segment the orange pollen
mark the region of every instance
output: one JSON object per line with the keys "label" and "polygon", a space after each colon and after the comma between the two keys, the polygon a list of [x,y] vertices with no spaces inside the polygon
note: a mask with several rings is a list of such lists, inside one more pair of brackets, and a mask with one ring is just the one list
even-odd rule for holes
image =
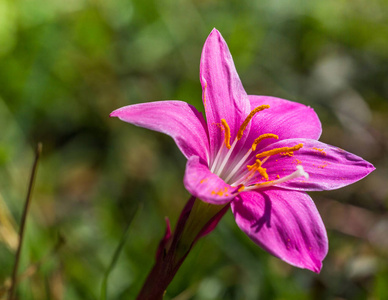
{"label": "orange pollen", "polygon": [[313,147],[312,149],[319,152],[324,155],[326,156],[327,155],[325,151],[323,150],[325,149],[317,148]]}
{"label": "orange pollen", "polygon": [[260,142],[264,139],[271,138],[278,139],[278,136],[274,134],[273,134],[270,133],[261,135],[257,138],[256,138],[252,145],[252,151],[255,151],[258,144]]}
{"label": "orange pollen", "polygon": [[206,110],[206,105],[207,101],[206,100],[206,96],[207,82],[205,82],[205,86],[203,90],[203,98],[204,102],[203,100],[204,104]]}
{"label": "orange pollen", "polygon": [[212,195],[225,196],[229,196],[227,187],[222,188],[224,189],[215,190],[211,192]]}
{"label": "orange pollen", "polygon": [[223,127],[225,134],[225,144],[228,149],[232,148],[231,147],[230,142],[230,136],[231,138],[230,132],[230,128],[225,119],[221,119],[221,123]]}
{"label": "orange pollen", "polygon": [[245,188],[245,186],[243,185],[241,185],[238,190],[238,192],[240,192],[244,190]]}
{"label": "orange pollen", "polygon": [[293,152],[286,152],[284,153],[280,153],[281,156],[289,156],[289,157],[293,156]]}
{"label": "orange pollen", "polygon": [[242,138],[244,130],[245,130],[248,124],[256,113],[265,109],[267,109],[271,107],[268,105],[262,105],[255,108],[255,109],[250,112],[250,114],[249,114],[241,125],[237,135],[237,139],[239,140]]}
{"label": "orange pollen", "polygon": [[266,171],[266,168],[259,167],[258,169],[257,169],[261,176],[263,176],[267,181],[269,178],[269,177]]}
{"label": "orange pollen", "polygon": [[298,145],[291,147],[287,147],[277,148],[267,151],[257,154],[256,157],[257,158],[265,157],[274,155],[282,153],[290,153],[294,151],[296,151],[303,147],[303,144],[298,144]]}
{"label": "orange pollen", "polygon": [[256,164],[250,165],[247,166],[247,167],[249,171],[253,171],[251,175],[247,178],[252,178],[255,172],[258,171],[262,177],[264,177],[267,181],[269,178],[269,177],[266,171],[266,168],[263,168],[261,167],[262,163],[258,158],[255,163]]}
{"label": "orange pollen", "polygon": [[247,165],[248,170],[250,171],[254,169],[256,169],[260,167],[261,167],[262,162],[258,159],[257,159],[255,163],[252,165]]}

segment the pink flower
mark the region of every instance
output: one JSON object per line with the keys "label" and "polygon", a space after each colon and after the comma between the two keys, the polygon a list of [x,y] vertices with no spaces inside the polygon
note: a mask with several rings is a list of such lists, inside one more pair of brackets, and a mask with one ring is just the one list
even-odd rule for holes
{"label": "pink flower", "polygon": [[330,190],[345,186],[361,179],[374,170],[373,165],[359,157],[336,147],[318,141],[321,134],[321,124],[318,117],[312,108],[290,101],[272,97],[247,95],[239,78],[227,45],[219,32],[215,28],[205,42],[200,63],[200,77],[207,122],[198,110],[189,104],[181,101],[160,101],[127,106],[114,111],[110,116],[117,117],[126,122],[170,135],[188,160],[184,180],[185,187],[194,196],[205,202],[217,205],[230,204],[237,224],[256,244],[275,256],[295,266],[319,272],[328,250],[328,241],[324,225],[314,203],[306,191]]}

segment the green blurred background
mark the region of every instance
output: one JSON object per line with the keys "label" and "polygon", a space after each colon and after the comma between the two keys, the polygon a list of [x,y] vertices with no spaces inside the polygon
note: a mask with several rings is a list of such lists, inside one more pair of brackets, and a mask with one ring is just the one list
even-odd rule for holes
{"label": "green blurred background", "polygon": [[229,46],[242,81],[249,94],[277,96],[307,104],[317,111],[323,124],[322,141],[341,147],[372,162],[378,169],[363,181],[337,191],[312,193],[328,230],[330,249],[320,275],[291,267],[268,254],[255,245],[238,229],[230,212],[225,217],[214,232],[199,242],[181,268],[166,294],[167,299],[388,299],[388,159],[387,155],[388,129],[388,1],[384,0],[262,0],[219,0],[0,0],[0,298],[4,298],[13,265],[18,229],[37,141],[43,142],[43,151],[30,212],[20,268],[21,281],[17,291],[18,299],[99,299],[102,278],[125,228],[137,207],[126,244],[109,281],[109,299],[133,299],[152,265],[157,245],[165,230],[165,215],[174,223],[189,196],[182,183],[186,161],[169,137],[132,126],[108,117],[112,110],[125,105],[163,99],[177,99],[187,101],[203,111],[198,73],[201,50],[206,38],[214,26],[222,33]]}

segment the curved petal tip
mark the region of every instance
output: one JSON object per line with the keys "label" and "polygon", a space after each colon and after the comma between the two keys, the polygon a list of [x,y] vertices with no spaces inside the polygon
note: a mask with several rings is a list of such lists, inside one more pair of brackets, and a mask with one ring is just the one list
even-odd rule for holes
{"label": "curved petal tip", "polygon": [[116,110],[112,112],[109,114],[109,117],[117,117],[118,115],[118,110]]}
{"label": "curved petal tip", "polygon": [[260,192],[244,192],[231,202],[231,207],[237,224],[251,239],[255,243],[271,254],[294,266],[310,270],[318,274],[322,267],[322,261],[326,257],[328,250],[328,241],[325,228],[319,213],[310,197],[306,193],[282,190],[280,189],[271,189]]}

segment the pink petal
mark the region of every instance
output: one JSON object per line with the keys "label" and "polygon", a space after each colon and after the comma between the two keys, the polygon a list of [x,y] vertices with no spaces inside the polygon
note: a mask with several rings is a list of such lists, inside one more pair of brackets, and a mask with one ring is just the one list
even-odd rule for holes
{"label": "pink petal", "polygon": [[213,204],[223,204],[227,203],[237,195],[237,188],[234,188],[227,184],[220,178],[216,174],[211,173],[206,163],[198,157],[193,156],[188,159],[184,179],[184,184],[189,193],[205,202]]}
{"label": "pink petal", "polygon": [[210,147],[213,159],[224,139],[223,133],[220,128],[221,119],[226,119],[231,131],[232,143],[240,126],[246,117],[250,112],[250,104],[247,96],[234,65],[233,60],[226,43],[220,33],[215,29],[213,29],[206,41],[203,48],[200,65],[200,79],[203,91],[203,101],[205,109],[210,139]]}
{"label": "pink petal", "polygon": [[[251,103],[251,107],[257,107],[266,104],[270,105],[270,108],[260,112],[253,119],[249,139],[247,142],[249,148],[255,139],[262,134],[271,133],[278,135],[279,139],[302,138],[317,139],[320,137],[322,130],[320,121],[317,115],[313,109],[302,104],[278,98],[266,96],[257,96],[249,95],[249,100]],[[257,148],[262,148],[276,141],[275,139],[267,139],[260,142]]]}
{"label": "pink petal", "polygon": [[206,123],[201,113],[197,111],[195,107],[184,102],[180,101],[158,101],[125,106],[114,111],[109,115],[112,117],[119,117],[121,120],[135,125],[164,133],[172,137],[183,154],[188,158],[194,155],[198,156],[205,160],[208,160],[209,152],[209,144]]}
{"label": "pink petal", "polygon": [[337,189],[355,182],[365,177],[375,169],[373,165],[359,157],[342,149],[310,139],[290,139],[277,142],[269,146],[261,151],[266,151],[273,148],[290,147],[302,143],[303,147],[297,151],[293,151],[293,156],[281,155],[276,155],[272,156],[265,162],[264,166],[267,170],[270,180],[276,179],[276,176],[282,177],[293,173],[298,165],[303,166],[304,171],[309,174],[309,179],[301,177],[279,184],[278,186],[289,189],[307,191],[313,191]]}
{"label": "pink petal", "polygon": [[253,241],[265,250],[277,257],[290,264],[301,268],[305,268],[313,271],[319,273],[322,265],[322,261],[326,256],[328,249],[328,241],[324,225],[314,203],[306,193],[290,191],[278,189],[270,189],[259,192],[245,192],[240,194],[235,200],[231,202],[231,207],[237,223],[241,230],[247,234]]}

